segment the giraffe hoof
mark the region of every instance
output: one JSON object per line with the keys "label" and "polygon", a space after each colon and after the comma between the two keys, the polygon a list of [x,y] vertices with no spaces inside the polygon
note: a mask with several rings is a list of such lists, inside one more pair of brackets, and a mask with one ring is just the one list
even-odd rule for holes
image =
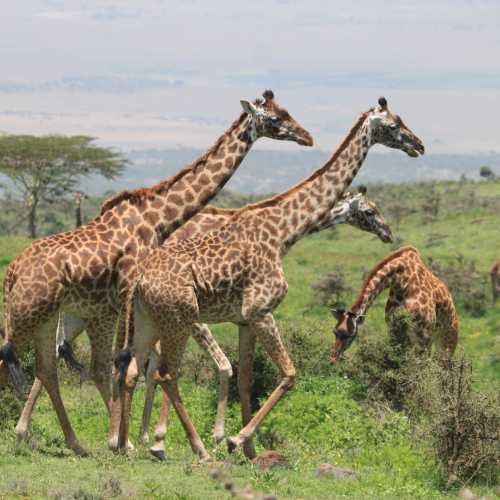
{"label": "giraffe hoof", "polygon": [[217,445],[221,443],[223,441],[224,437],[224,433],[223,432],[221,433],[215,433],[213,434],[213,438],[216,444]]}
{"label": "giraffe hoof", "polygon": [[230,437],[226,439],[227,445],[228,453],[232,453],[238,449],[239,445],[237,441],[234,438]]}
{"label": "giraffe hoof", "polygon": [[151,448],[150,451],[151,454],[156,458],[161,461],[165,461],[166,459],[166,455],[164,450],[162,449],[155,449]]}

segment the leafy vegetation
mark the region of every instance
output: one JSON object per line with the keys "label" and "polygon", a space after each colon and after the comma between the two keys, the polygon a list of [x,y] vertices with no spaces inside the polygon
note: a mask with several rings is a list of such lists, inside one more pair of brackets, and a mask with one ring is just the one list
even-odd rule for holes
{"label": "leafy vegetation", "polygon": [[[397,246],[403,243],[417,246],[428,263],[439,263],[441,275],[456,296],[460,322],[459,345],[464,350],[467,381],[461,398],[444,397],[455,393],[436,377],[429,379],[436,367],[429,361],[411,386],[404,382],[412,368],[401,349],[388,338],[384,317],[385,293],[374,302],[357,341],[347,353],[345,361],[336,367],[328,363],[333,341],[333,320],[326,304],[314,303],[312,285],[328,273],[340,269],[346,289],[341,299],[350,305],[359,290],[364,273],[397,245],[387,246],[374,237],[345,226],[308,237],[295,246],[285,260],[285,270],[290,285],[288,295],[275,314],[298,373],[296,386],[265,420],[256,437],[257,452],[272,448],[286,455],[291,467],[263,471],[240,455],[228,456],[224,446],[215,447],[210,439],[215,412],[217,379],[211,363],[192,342],[185,358],[181,391],[193,421],[226,476],[240,489],[249,488],[285,498],[453,498],[464,481],[477,495],[495,495],[494,454],[486,445],[477,447],[478,439],[469,440],[454,470],[458,480],[448,486],[446,431],[452,429],[458,439],[470,428],[494,427],[495,392],[500,374],[500,307],[492,305],[491,292],[483,282],[500,248],[500,181],[474,182],[369,186],[368,194],[377,201],[394,230],[394,219],[399,217]],[[87,382],[80,386],[79,379],[62,365],[63,397],[76,431],[93,456],[77,460],[65,447],[56,418],[46,395],[42,396],[34,416],[32,435],[28,445],[17,445],[12,428],[20,406],[0,407],[0,497],[71,498],[229,498],[222,484],[209,478],[210,467],[197,467],[176,416],[172,414],[167,441],[167,463],[156,463],[141,444],[129,458],[112,454],[106,449],[107,415],[95,388]],[[278,374],[266,355],[258,351],[253,402],[262,401],[273,387]],[[237,333],[233,325],[216,325],[212,328],[237,369]],[[2,274],[6,264],[30,242],[23,237],[0,238]],[[360,478],[342,480],[316,474],[316,467],[324,462],[354,469]],[[239,407],[234,376],[232,398],[228,411],[227,434],[239,431]],[[131,428],[133,433],[139,430],[144,388],[140,387],[134,400]],[[470,285],[471,290],[482,289],[483,297],[477,299],[481,310],[469,307],[470,297],[462,295]],[[477,472],[472,459],[487,451],[492,465]],[[88,364],[88,343],[82,338],[76,351]],[[463,422],[453,421],[458,400],[464,404]],[[438,216],[433,218],[432,200],[439,196]],[[430,215],[423,224],[423,205],[430,206]],[[98,203],[91,199],[87,204],[86,217],[91,215],[90,208]],[[56,214],[70,228],[72,219]],[[459,376],[461,359],[457,357],[456,371]],[[413,394],[416,402],[409,401],[408,394]],[[158,400],[153,417],[158,415]]]}

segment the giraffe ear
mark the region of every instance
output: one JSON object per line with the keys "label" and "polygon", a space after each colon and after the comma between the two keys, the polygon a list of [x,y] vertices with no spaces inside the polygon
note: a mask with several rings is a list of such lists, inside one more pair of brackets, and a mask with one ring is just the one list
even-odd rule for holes
{"label": "giraffe ear", "polygon": [[240,103],[244,111],[248,114],[252,116],[255,116],[257,111],[255,105],[249,101],[245,100],[241,100]]}
{"label": "giraffe ear", "polygon": [[330,311],[331,313],[336,319],[338,321],[341,319],[345,312],[345,310],[341,308],[330,307]]}

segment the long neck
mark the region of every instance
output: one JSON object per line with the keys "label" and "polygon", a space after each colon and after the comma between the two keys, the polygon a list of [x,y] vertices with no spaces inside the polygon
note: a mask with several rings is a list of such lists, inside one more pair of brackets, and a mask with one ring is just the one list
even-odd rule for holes
{"label": "long neck", "polygon": [[177,228],[205,207],[227,182],[234,173],[250,149],[255,139],[252,121],[248,115],[243,113],[237,121],[224,133],[207,153],[181,171],[173,177],[147,190],[147,202],[142,209],[145,218],[150,220],[158,236],[160,244]]}
{"label": "long neck", "polygon": [[306,179],[288,191],[262,203],[260,205],[280,209],[279,238],[282,244],[282,251],[286,252],[289,247],[304,235],[314,231],[320,221],[326,220],[332,208],[338,201],[341,195],[348,186],[361,167],[371,145],[370,128],[367,118],[367,114],[362,114],[345,139],[325,164]]}
{"label": "long neck", "polygon": [[362,315],[365,315],[368,309],[379,294],[385,289],[392,286],[397,279],[400,269],[400,259],[395,259],[384,263],[383,265],[374,269],[367,278],[357,299],[351,308],[352,312]]}

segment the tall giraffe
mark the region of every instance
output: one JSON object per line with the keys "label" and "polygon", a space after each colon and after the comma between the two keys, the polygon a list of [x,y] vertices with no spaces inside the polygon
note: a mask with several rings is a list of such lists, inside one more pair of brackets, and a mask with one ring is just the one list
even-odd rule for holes
{"label": "tall giraffe", "polygon": [[[393,242],[392,233],[377,205],[368,199],[366,188],[360,188],[358,193],[345,193],[342,198],[326,216],[310,229],[308,234],[326,229],[341,224],[348,224],[361,230],[373,233],[384,243]],[[217,443],[224,438],[224,418],[228,395],[229,379],[232,374],[232,369],[229,361],[206,325],[196,324],[192,334],[199,346],[211,356],[219,371],[219,394],[214,432],[214,438]],[[194,235],[201,235],[223,226],[241,209],[224,209],[213,207],[206,207],[169,237],[169,241],[182,241]],[[72,353],[71,343],[84,331],[83,322],[66,314],[60,318],[58,326],[58,352],[70,365],[82,372],[84,368],[75,359]],[[147,371],[147,388],[143,413],[140,441],[144,443],[148,441],[148,431],[156,384],[153,376],[157,366],[157,355],[153,352],[149,361]],[[156,428],[154,445],[151,449],[151,453],[158,458],[164,459],[164,438],[166,431],[166,421],[169,407],[168,399],[163,403],[160,421]],[[19,421],[17,431],[24,428],[30,417],[41,387],[38,379],[33,385],[22,415]]]}
{"label": "tall giraffe", "polygon": [[335,341],[332,354],[332,362],[336,362],[342,354],[351,344],[371,305],[378,295],[386,288],[390,289],[385,311],[387,324],[390,326],[396,310],[405,310],[410,314],[414,323],[409,341],[428,351],[433,341],[438,341],[448,357],[452,356],[456,347],[458,334],[458,321],[453,300],[445,284],[434,275],[424,264],[417,249],[412,246],[404,246],[384,257],[370,272],[356,300],[349,311],[339,310],[331,310],[338,322],[335,328]]}
{"label": "tall giraffe", "polygon": [[[115,362],[121,402],[121,423],[113,425],[120,429],[119,446],[124,449],[128,434],[128,420],[132,395],[139,374],[155,341],[159,338],[161,349],[159,364],[155,377],[169,397],[184,427],[193,450],[202,460],[208,458],[208,454],[180,399],[177,383],[178,370],[187,340],[196,323],[232,322],[238,324],[240,351],[239,387],[244,427],[237,436],[228,439],[229,451],[234,450],[244,443],[247,456],[256,455],[250,439],[261,421],[293,384],[296,370],[284,347],[272,313],[286,295],[287,284],[282,267],[282,259],[292,245],[328,214],[360,168],[371,146],[377,143],[405,151],[409,156],[416,157],[424,152],[423,144],[404,124],[400,117],[389,111],[386,99],[380,98],[378,106],[362,114],[340,146],[323,166],[306,179],[288,191],[263,202],[252,205],[240,211],[218,230],[179,242],[167,242],[149,255],[142,264],[139,277],[127,300],[127,335],[123,350],[117,354]],[[262,342],[268,354],[279,367],[282,379],[267,401],[255,416],[251,417],[250,397],[251,377],[256,338]],[[120,418],[119,412],[112,412],[112,422]],[[135,325],[140,334],[134,335]]]}
{"label": "tall giraffe", "polygon": [[492,291],[493,303],[495,304],[497,300],[500,295],[500,259],[495,261],[491,269],[490,274],[492,287]]}
{"label": "tall giraffe", "polygon": [[138,265],[152,249],[161,244],[174,230],[204,207],[229,179],[258,138],[265,137],[281,140],[291,140],[303,145],[312,145],[312,136],[294,120],[286,110],[277,104],[271,91],[265,91],[263,102],[240,101],[244,111],[208,152],[172,177],[150,188],[123,192],[110,199],[103,207],[100,216],[74,230],[35,241],[8,266],[4,281],[4,321],[6,333],[5,345],[0,350],[0,375],[6,366],[17,389],[21,390],[19,367],[15,350],[22,350],[30,340],[35,339],[36,355],[36,374],[47,391],[58,416],[68,446],[78,455],[86,455],[86,451],[79,443],[69,421],[60,395],[57,373],[55,346],[56,325],[59,310],[68,312],[84,321],[91,345],[92,354],[91,369],[93,378],[107,407],[110,403],[110,369],[114,327],[123,299],[134,279]]}

